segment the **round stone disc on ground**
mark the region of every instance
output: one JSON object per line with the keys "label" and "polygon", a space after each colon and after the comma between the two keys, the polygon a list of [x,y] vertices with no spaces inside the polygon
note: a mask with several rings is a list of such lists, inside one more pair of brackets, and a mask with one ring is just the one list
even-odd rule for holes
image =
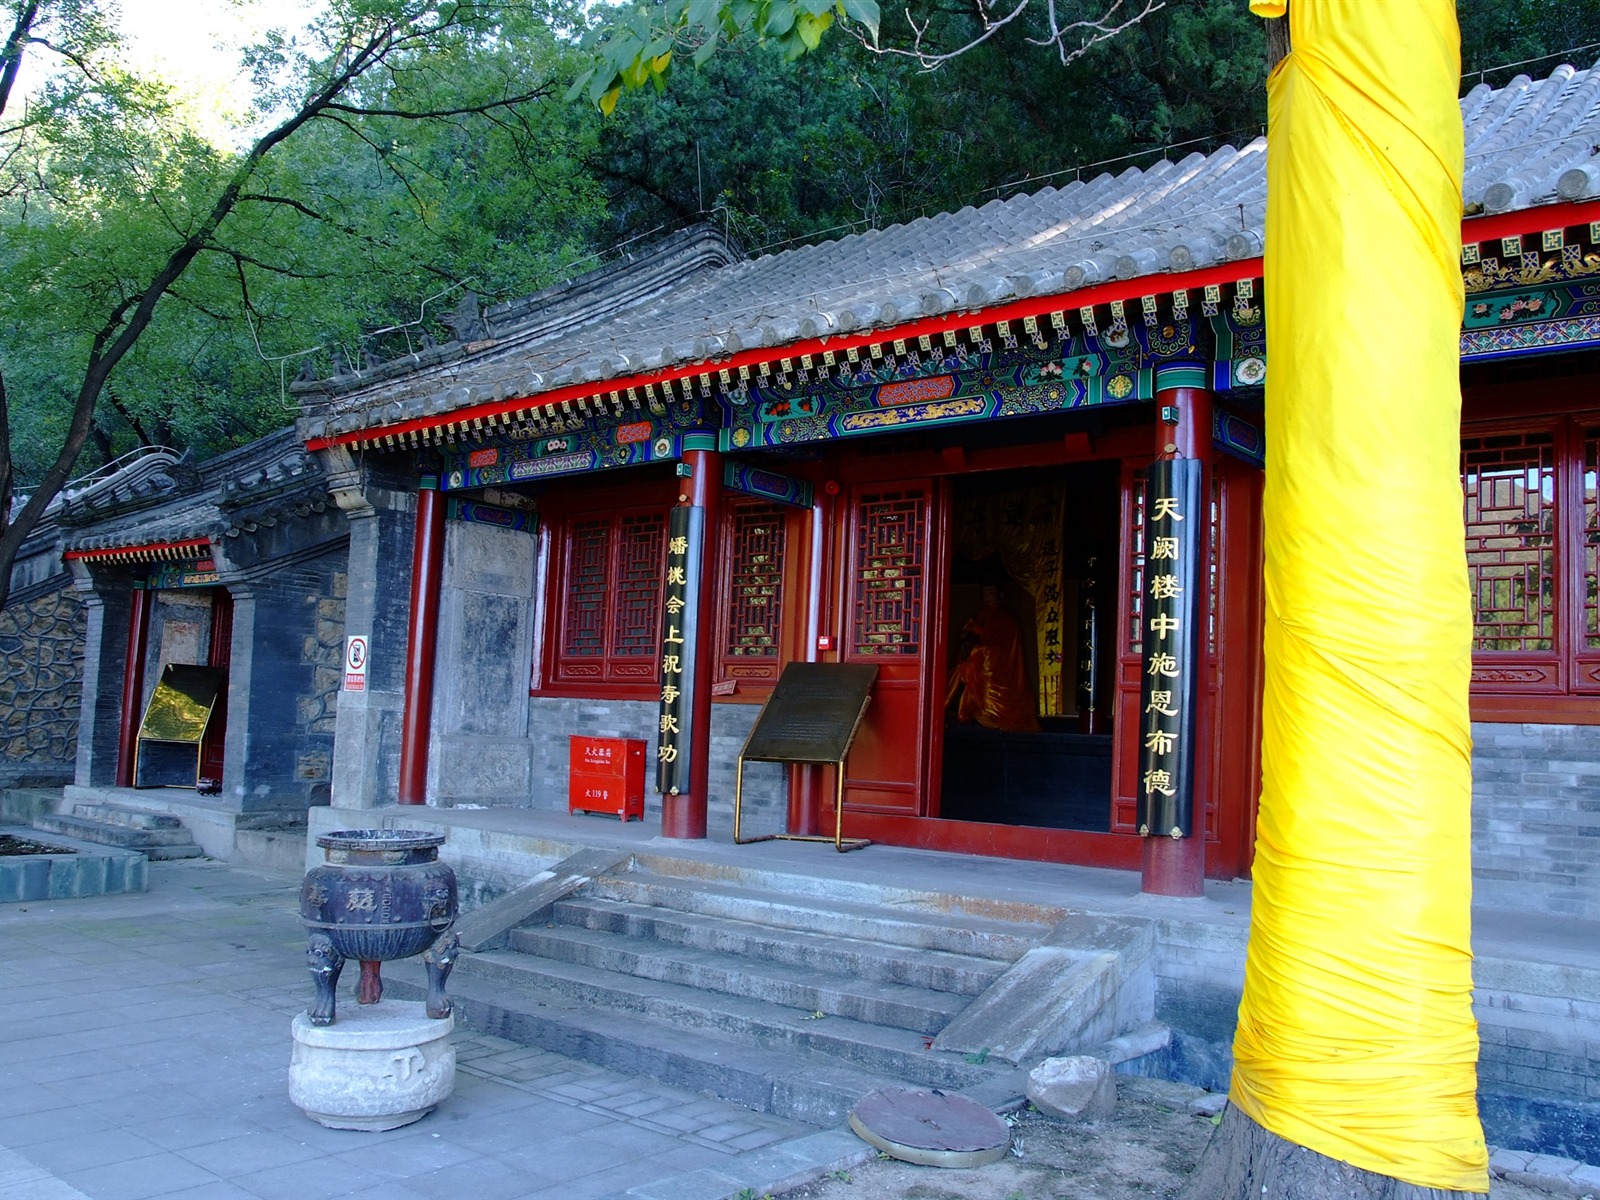
{"label": "round stone disc on ground", "polygon": [[1011,1132],[1005,1121],[983,1106],[962,1095],[926,1089],[884,1088],[864,1096],[849,1114],[849,1124],[861,1138],[892,1157],[915,1164],[957,1168],[981,1166],[1002,1159],[1010,1148]]}

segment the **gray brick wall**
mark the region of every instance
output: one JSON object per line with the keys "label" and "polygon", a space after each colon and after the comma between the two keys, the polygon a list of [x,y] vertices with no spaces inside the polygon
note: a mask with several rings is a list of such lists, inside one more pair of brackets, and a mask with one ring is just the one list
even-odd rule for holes
{"label": "gray brick wall", "polygon": [[75,757],[81,696],[86,618],[85,608],[62,575],[59,588],[13,603],[0,613],[0,762],[10,768],[55,769],[63,779],[70,777]]}
{"label": "gray brick wall", "polygon": [[1600,921],[1600,726],[1481,724],[1473,725],[1473,872],[1476,903],[1494,907]]}
{"label": "gray brick wall", "polygon": [[[655,789],[658,706],[654,702],[533,697],[530,704],[529,741],[532,748],[532,784],[526,806],[563,811],[567,805],[569,736],[638,738],[647,742],[645,799],[647,815],[659,819],[662,799]],[[711,827],[731,829],[736,758],[760,709],[756,704],[713,704],[711,759],[708,782],[708,816]],[[744,817],[747,832],[776,832],[783,822],[787,803],[784,768],[777,764],[754,763],[745,768]]]}
{"label": "gray brick wall", "polygon": [[297,809],[329,802],[334,736],[342,673],[345,605],[348,583],[346,546],[339,542],[319,554],[276,566],[269,573],[230,585],[235,602],[223,795],[242,811]]}

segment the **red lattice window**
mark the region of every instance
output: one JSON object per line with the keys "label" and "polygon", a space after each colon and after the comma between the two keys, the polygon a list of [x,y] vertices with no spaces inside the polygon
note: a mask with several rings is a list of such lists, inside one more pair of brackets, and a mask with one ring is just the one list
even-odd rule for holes
{"label": "red lattice window", "polygon": [[651,510],[574,517],[566,528],[564,586],[561,591],[558,649],[554,674],[558,681],[603,681],[649,683],[657,679],[666,523],[664,512]]}
{"label": "red lattice window", "polygon": [[569,657],[601,657],[604,651],[605,603],[611,521],[603,518],[577,522],[571,530],[569,546],[569,568],[563,626],[562,655]]}
{"label": "red lattice window", "polygon": [[1474,647],[1482,651],[1548,651],[1555,638],[1556,591],[1555,568],[1559,510],[1555,463],[1555,439],[1551,430],[1497,434],[1463,439],[1462,449],[1468,571],[1474,602]]}
{"label": "red lattice window", "polygon": [[[651,513],[618,517],[615,538],[616,545],[610,654],[619,658],[653,658],[660,649],[658,624],[662,606],[663,556],[666,522],[663,514]],[[654,678],[654,668],[645,674]]]}
{"label": "red lattice window", "polygon": [[1584,430],[1584,463],[1582,485],[1583,523],[1583,576],[1584,644],[1587,649],[1600,649],[1600,498],[1597,494],[1597,479],[1600,475],[1600,428],[1591,427]]}
{"label": "red lattice window", "polygon": [[918,655],[922,628],[926,543],[923,492],[917,491],[864,494],[860,497],[855,544],[855,594],[852,617],[853,651],[856,655],[881,656]]}
{"label": "red lattice window", "polygon": [[728,615],[723,645],[724,656],[731,660],[777,660],[781,651],[780,631],[783,606],[783,578],[786,548],[786,512],[781,506],[767,502],[733,506],[728,523],[729,560]]}

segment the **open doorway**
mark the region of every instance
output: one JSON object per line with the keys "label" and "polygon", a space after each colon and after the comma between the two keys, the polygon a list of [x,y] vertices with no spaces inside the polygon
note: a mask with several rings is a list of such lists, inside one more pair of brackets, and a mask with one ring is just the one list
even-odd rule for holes
{"label": "open doorway", "polygon": [[969,476],[956,481],[952,492],[947,655],[943,703],[943,740],[940,815],[946,819],[1100,832],[1111,829],[1116,590],[1118,557],[1119,465],[1109,462]]}

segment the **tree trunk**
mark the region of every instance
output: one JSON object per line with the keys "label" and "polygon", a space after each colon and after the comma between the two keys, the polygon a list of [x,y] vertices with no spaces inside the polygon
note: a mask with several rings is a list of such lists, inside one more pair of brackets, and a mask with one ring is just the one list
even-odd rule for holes
{"label": "tree trunk", "polygon": [[1298,1145],[1266,1130],[1241,1111],[1230,1105],[1177,1200],[1482,1200],[1482,1194],[1422,1187],[1352,1166]]}

